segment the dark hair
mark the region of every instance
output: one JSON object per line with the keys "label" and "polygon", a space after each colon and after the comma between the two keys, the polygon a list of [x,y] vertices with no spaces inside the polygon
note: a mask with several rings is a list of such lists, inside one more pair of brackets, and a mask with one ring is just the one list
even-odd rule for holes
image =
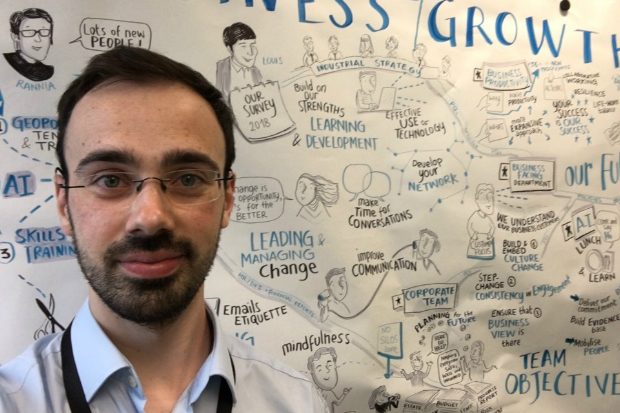
{"label": "dark hair", "polygon": [[225,28],[223,32],[223,39],[225,46],[231,48],[237,41],[241,40],[256,39],[256,35],[252,28],[245,24],[240,22],[237,22]]}
{"label": "dark hair", "polygon": [[12,14],[9,19],[11,32],[16,35],[19,35],[19,29],[22,22],[25,18],[33,19],[37,18],[41,18],[47,21],[51,25],[50,44],[53,44],[53,20],[51,16],[47,11],[37,8],[29,8],[22,11],[17,11]]}
{"label": "dark hair", "polygon": [[225,155],[224,175],[229,173],[235,158],[235,151],[233,129],[233,116],[232,112],[223,99],[221,93],[198,72],[183,64],[175,61],[160,54],[141,48],[121,46],[95,56],[91,59],[81,74],[70,83],[58,102],[58,132],[56,150],[56,154],[63,177],[67,180],[66,161],[64,154],[64,142],[66,131],[72,112],[79,100],[96,87],[108,81],[130,81],[144,84],[160,81],[178,82],[190,88],[206,100],[213,109],[224,135],[225,145]]}

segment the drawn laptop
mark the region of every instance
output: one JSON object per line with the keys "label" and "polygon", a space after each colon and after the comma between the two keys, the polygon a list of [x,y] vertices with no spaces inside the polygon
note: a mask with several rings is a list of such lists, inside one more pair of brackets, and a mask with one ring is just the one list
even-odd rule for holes
{"label": "drawn laptop", "polygon": [[396,92],[396,87],[383,87],[381,93],[378,106],[376,110],[379,111],[391,111],[394,107]]}

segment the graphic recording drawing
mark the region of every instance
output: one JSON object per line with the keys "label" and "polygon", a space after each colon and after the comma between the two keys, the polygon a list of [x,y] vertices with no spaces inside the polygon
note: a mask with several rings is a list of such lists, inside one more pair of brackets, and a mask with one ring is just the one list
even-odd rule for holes
{"label": "graphic recording drawing", "polygon": [[371,37],[367,34],[363,34],[360,38],[359,51],[361,57],[373,57],[374,55],[374,48]]}
{"label": "graphic recording drawing", "polygon": [[46,322],[38,329],[34,332],[33,338],[36,340],[41,337],[57,332],[56,328],[62,331],[66,330],[53,316],[55,309],[55,300],[53,294],[49,294],[49,301],[48,305],[44,304],[40,299],[36,298],[35,301],[39,308],[47,318]]}
{"label": "graphic recording drawing", "polygon": [[235,88],[241,88],[250,85],[255,85],[262,82],[262,75],[259,69],[255,65],[258,52],[256,45],[256,35],[251,27],[241,22],[237,22],[225,28],[223,32],[223,40],[224,44],[228,50],[230,56],[217,62],[216,73],[216,86],[222,93],[227,102],[229,99],[230,91]]}
{"label": "graphic recording drawing", "polygon": [[50,47],[53,43],[53,21],[51,16],[47,11],[36,8],[29,8],[24,10],[14,12],[10,17],[10,22],[11,38],[13,42],[14,52],[3,54],[6,60],[12,68],[25,77],[33,81],[43,81],[53,77],[55,67],[42,63],[47,57]]}
{"label": "graphic recording drawing", "polygon": [[467,230],[469,237],[467,253],[467,258],[489,260],[495,258],[495,252],[494,237],[495,225],[491,217],[494,211],[494,188],[491,184],[483,183],[477,186],[475,196],[475,200],[478,208],[469,218],[467,224]]}
{"label": "graphic recording drawing", "polygon": [[412,368],[413,369],[411,373],[407,373],[404,369],[401,369],[401,373],[405,379],[409,381],[413,387],[417,388],[425,386],[426,384],[424,380],[429,375],[431,367],[433,363],[430,361],[426,362],[426,368],[423,372],[424,363],[421,357],[420,351],[416,351],[418,352],[411,353],[409,357]]}
{"label": "graphic recording drawing", "polygon": [[384,197],[391,192],[391,179],[387,173],[379,171],[373,171],[369,164],[351,164],[344,167],[342,180],[344,189],[348,192],[355,195],[348,201],[353,201],[362,194],[370,198],[376,198],[384,202]]}
{"label": "graphic recording drawing", "polygon": [[317,223],[330,216],[328,211],[328,207],[335,205],[339,198],[338,184],[327,179],[319,175],[313,175],[304,173],[298,177],[295,192],[295,196],[301,207],[296,215],[307,221],[313,223]]}
{"label": "graphic recording drawing", "polygon": [[415,258],[422,263],[423,268],[428,271],[430,270],[434,271],[437,275],[441,275],[441,273],[431,257],[435,252],[439,252],[440,248],[440,243],[437,234],[427,228],[420,230],[419,237],[417,244],[417,249],[415,243],[413,243],[414,249],[416,253]]}
{"label": "graphic recording drawing", "polygon": [[334,389],[335,389],[338,383],[337,354],[333,347],[321,347],[315,351],[315,353],[308,358],[307,367],[310,372],[314,382],[327,402],[331,413],[335,413],[335,407],[342,403],[351,390],[351,387],[345,387],[339,396]]}
{"label": "graphic recording drawing", "polygon": [[393,34],[386,39],[385,43],[385,47],[387,52],[386,57],[391,58],[398,58],[398,54],[397,50],[399,45],[398,37],[397,39]]}
{"label": "graphic recording drawing", "polygon": [[378,413],[384,413],[390,411],[392,411],[392,407],[398,408],[401,396],[397,393],[392,395],[387,392],[385,385],[381,385],[373,390],[370,396],[368,401],[368,405],[369,409],[374,410]]}
{"label": "graphic recording drawing", "polygon": [[356,93],[356,104],[359,112],[368,111],[372,111],[377,109],[378,105],[375,101],[373,96],[376,89],[376,84],[377,80],[375,71],[360,71],[359,76],[360,87]]}
{"label": "graphic recording drawing", "polygon": [[342,53],[339,49],[340,45],[339,42],[338,37],[334,35],[330,35],[328,39],[328,43],[329,49],[328,58],[329,60],[333,60],[342,59],[343,57]]}
{"label": "graphic recording drawing", "polygon": [[306,35],[303,39],[303,44],[305,51],[303,58],[303,66],[309,66],[320,60],[317,54],[314,49],[314,42],[312,36]]}
{"label": "graphic recording drawing", "polygon": [[347,294],[348,290],[348,284],[345,273],[345,267],[330,269],[325,277],[325,280],[328,288],[318,295],[318,307],[320,311],[320,318],[322,322],[326,321],[329,316],[330,311],[331,312],[340,317],[350,316],[350,309],[343,301]]}
{"label": "graphic recording drawing", "polygon": [[479,340],[472,342],[469,356],[470,360],[468,363],[463,355],[461,358],[461,364],[463,372],[468,374],[469,379],[472,381],[480,382],[484,381],[485,374],[498,367],[494,365],[487,367],[483,358],[485,347],[483,342]]}

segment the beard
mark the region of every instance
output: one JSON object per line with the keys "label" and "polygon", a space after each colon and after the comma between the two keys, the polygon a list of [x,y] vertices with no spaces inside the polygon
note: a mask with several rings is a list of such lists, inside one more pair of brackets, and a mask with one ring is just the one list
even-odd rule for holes
{"label": "beard", "polygon": [[[89,285],[106,305],[120,317],[144,326],[163,326],[175,320],[188,306],[202,286],[213,264],[219,241],[219,231],[204,249],[202,254],[198,253],[190,241],[183,238],[175,238],[172,232],[164,229],[151,236],[129,236],[110,245],[105,251],[102,263],[98,263],[79,247],[78,238],[74,237],[78,263]],[[152,252],[162,249],[173,251],[183,256],[185,263],[174,273],[166,277],[155,279],[140,279],[127,276],[119,269],[119,257],[124,254],[145,251]]]}

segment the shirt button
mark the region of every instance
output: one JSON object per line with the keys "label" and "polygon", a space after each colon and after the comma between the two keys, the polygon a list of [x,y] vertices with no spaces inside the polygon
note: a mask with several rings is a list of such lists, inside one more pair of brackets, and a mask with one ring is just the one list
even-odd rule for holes
{"label": "shirt button", "polygon": [[129,375],[128,378],[128,382],[129,386],[135,389],[136,388],[138,384],[136,380],[133,375]]}

